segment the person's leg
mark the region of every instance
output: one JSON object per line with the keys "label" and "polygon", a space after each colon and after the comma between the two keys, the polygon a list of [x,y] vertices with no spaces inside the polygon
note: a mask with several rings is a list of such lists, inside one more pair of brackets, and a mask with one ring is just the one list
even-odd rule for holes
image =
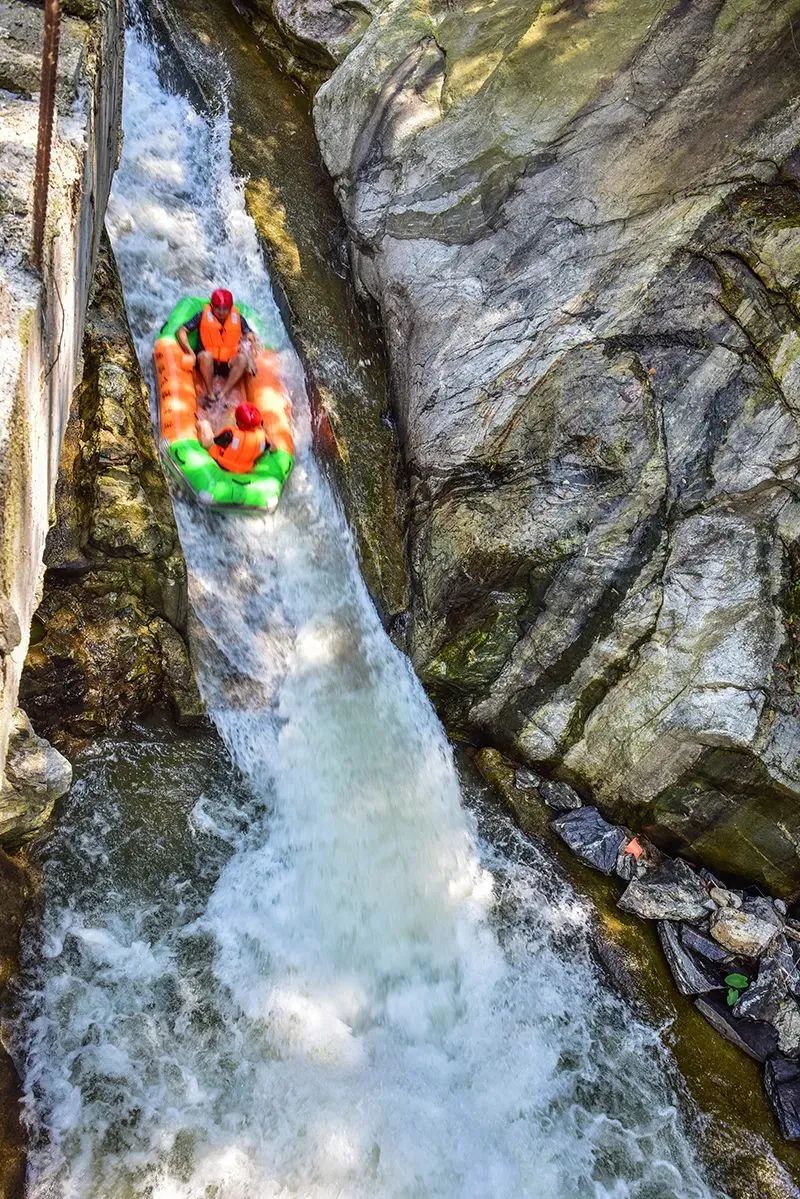
{"label": "person's leg", "polygon": [[212,445],[214,438],[212,427],[209,421],[201,418],[197,420],[198,439],[204,448],[208,448]]}
{"label": "person's leg", "polygon": [[226,399],[229,394],[241,379],[247,366],[247,360],[244,354],[238,352],[229,363],[229,370],[227,379],[220,391],[219,396],[221,400]]}
{"label": "person's leg", "polygon": [[197,364],[204,386],[204,396],[200,399],[213,399],[213,384],[214,362],[213,356],[209,351],[203,350],[197,354]]}

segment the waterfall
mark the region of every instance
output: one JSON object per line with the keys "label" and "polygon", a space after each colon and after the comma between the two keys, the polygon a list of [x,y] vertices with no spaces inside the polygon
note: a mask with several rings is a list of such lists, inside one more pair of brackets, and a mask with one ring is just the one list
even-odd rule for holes
{"label": "waterfall", "polygon": [[297,464],[274,517],[208,513],[178,499],[175,509],[188,569],[199,685],[236,770],[208,739],[173,742],[164,733],[100,742],[87,755],[65,818],[45,852],[42,929],[28,934],[18,1046],[31,1137],[29,1199],[579,1199],[694,1199],[711,1195],[672,1091],[676,1078],[658,1038],[599,978],[588,946],[586,908],[554,872],[545,853],[476,801],[465,808],[451,747],[408,662],[386,637],[364,587],[349,531],[310,450],[310,422],[301,369],[275,305],[259,245],[230,164],[227,117],[208,118],[160,84],[155,51],[142,29],[128,31],[123,153],[107,218],[144,370],[159,324],[179,296],[224,284],[262,313],[281,356],[298,418]]}

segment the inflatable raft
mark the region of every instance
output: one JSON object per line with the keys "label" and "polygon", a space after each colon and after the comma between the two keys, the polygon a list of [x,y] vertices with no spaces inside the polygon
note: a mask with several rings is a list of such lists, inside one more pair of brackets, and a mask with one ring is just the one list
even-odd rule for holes
{"label": "inflatable raft", "polygon": [[[153,350],[158,394],[161,450],[166,465],[171,474],[203,504],[211,507],[274,510],[294,463],[294,443],[291,420],[291,401],[281,379],[276,351],[261,348],[254,355],[257,372],[255,376],[246,375],[231,393],[231,402],[249,401],[259,409],[269,448],[249,474],[234,474],[222,468],[199,442],[197,432],[197,402],[204,389],[201,377],[177,341],[177,330],[209,304],[208,298],[185,297],[176,304],[162,328]],[[264,338],[263,325],[258,315],[246,303],[236,305],[260,340]],[[199,348],[198,333],[189,334],[190,344],[195,351]]]}

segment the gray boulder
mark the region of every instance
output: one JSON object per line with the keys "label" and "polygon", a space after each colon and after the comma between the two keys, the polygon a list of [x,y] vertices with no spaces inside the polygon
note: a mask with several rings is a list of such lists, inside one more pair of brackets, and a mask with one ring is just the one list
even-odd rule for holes
{"label": "gray boulder", "polygon": [[800,985],[800,974],[785,938],[777,936],[765,951],[759,962],[757,977],[744,992],[734,1007],[734,1012],[737,1017],[766,1021],[774,1023],[782,1004]]}
{"label": "gray boulder", "polygon": [[564,813],[552,822],[552,827],[581,861],[609,875],[614,873],[620,849],[627,839],[626,831],[607,822],[594,807],[586,806]]}
{"label": "gray boulder", "polygon": [[618,902],[618,907],[648,919],[679,921],[684,920],[701,920],[706,914],[707,892],[702,882],[690,867],[680,859],[666,859],[643,878],[631,881]]}
{"label": "gray boulder", "polygon": [[0,792],[0,844],[13,849],[35,837],[48,824],[57,800],[68,791],[72,780],[71,764],[48,742],[35,733],[25,713],[19,708],[13,713],[6,763],[6,780]]}

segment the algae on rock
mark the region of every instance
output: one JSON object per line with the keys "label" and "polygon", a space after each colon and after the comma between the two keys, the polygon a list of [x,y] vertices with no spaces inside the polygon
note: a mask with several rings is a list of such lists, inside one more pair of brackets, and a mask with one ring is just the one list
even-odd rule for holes
{"label": "algae on rock", "polygon": [[193,721],[203,714],[184,639],[187,616],[186,572],[177,537],[168,489],[158,461],[147,398],[126,319],[120,286],[110,245],[103,243],[84,339],[84,377],[76,391],[66,435],[56,496],[56,522],[47,540],[45,587],[21,685],[21,697],[37,728],[62,747],[72,748],[105,730],[117,728],[155,706],[168,704],[181,722]]}

